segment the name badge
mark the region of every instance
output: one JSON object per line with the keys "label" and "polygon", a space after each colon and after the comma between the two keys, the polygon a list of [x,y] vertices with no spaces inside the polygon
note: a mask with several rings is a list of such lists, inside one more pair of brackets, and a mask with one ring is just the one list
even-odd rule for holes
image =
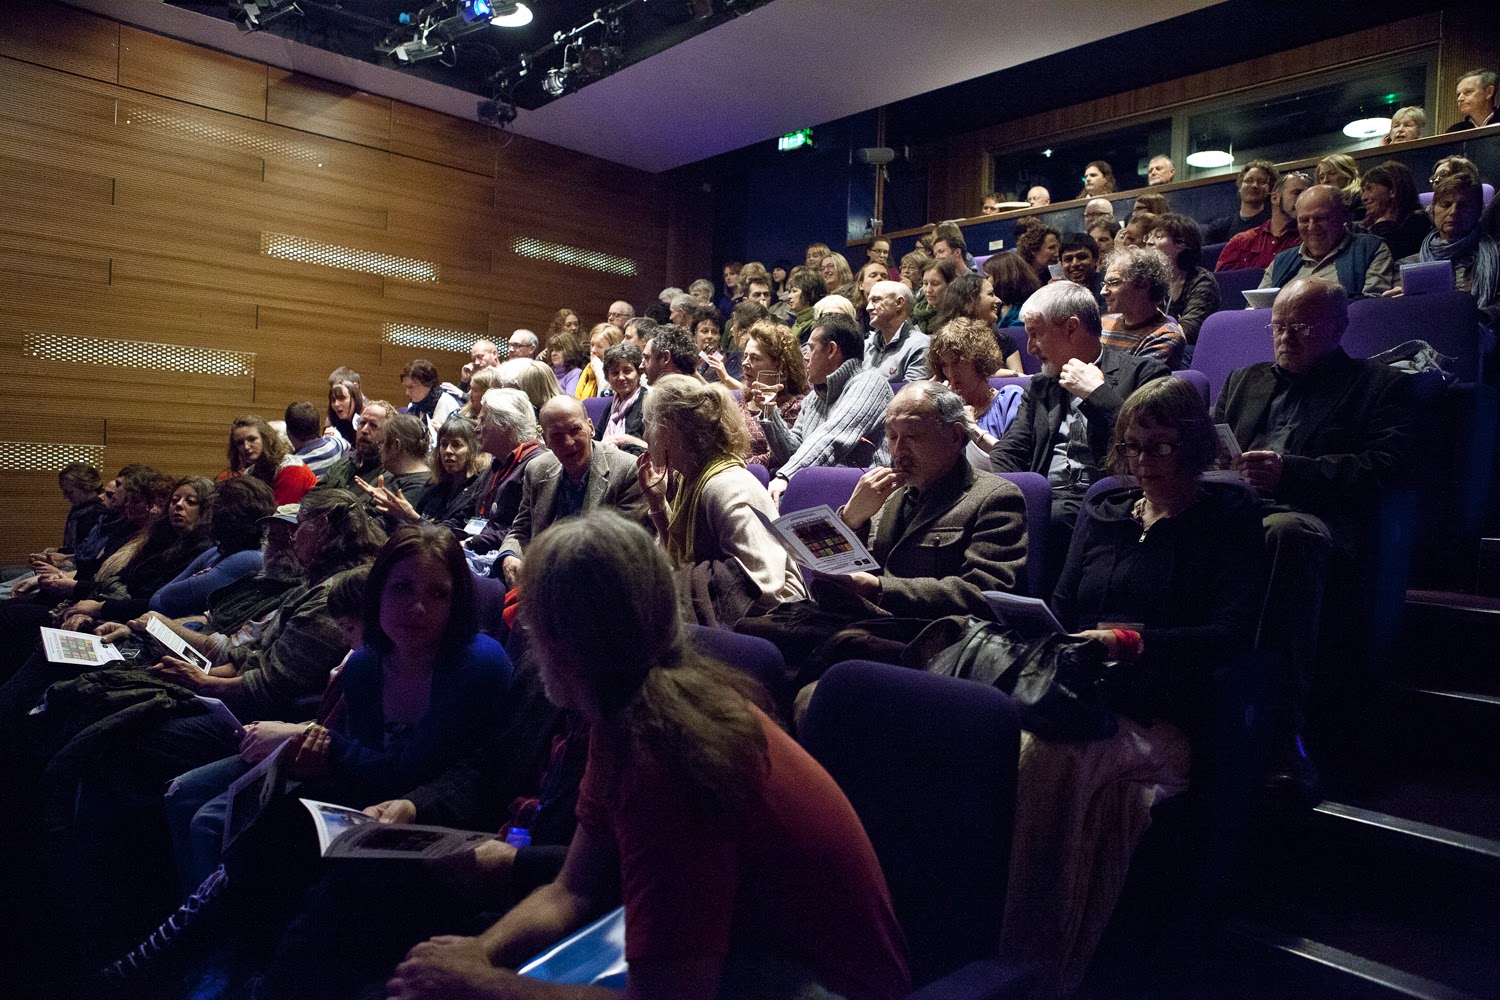
{"label": "name badge", "polygon": [[472,517],[467,522],[464,529],[466,535],[471,537],[475,536],[485,529],[488,523],[488,519],[481,517]]}

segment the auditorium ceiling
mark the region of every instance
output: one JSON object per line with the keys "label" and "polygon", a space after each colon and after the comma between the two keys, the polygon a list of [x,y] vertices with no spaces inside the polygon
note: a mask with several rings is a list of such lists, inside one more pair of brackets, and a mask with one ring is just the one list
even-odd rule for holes
{"label": "auditorium ceiling", "polygon": [[[484,23],[463,33],[446,45],[441,31],[405,48],[406,59],[390,50],[417,38],[423,8],[396,0],[298,0],[292,12],[286,0],[66,0],[80,7],[227,52],[470,119],[476,118],[481,100],[495,98],[518,109],[511,131],[651,172],[667,170],[876,107],[888,106],[902,140],[918,141],[934,128],[974,128],[1062,101],[1092,97],[1105,81],[1153,78],[1205,57],[1233,61],[1247,34],[1267,36],[1266,23],[1236,24],[1239,12],[1266,8],[1236,0],[1139,0],[1126,4],[1089,0],[1065,5],[1043,0],[855,0],[652,0],[628,4],[573,0],[528,0],[532,23],[508,29]],[[607,49],[619,68],[585,84],[586,74],[564,79],[562,97],[543,93],[547,71],[563,65],[565,44],[552,41],[602,11],[617,30],[607,39],[599,27],[577,35],[581,47]],[[1137,51],[1135,60],[1067,62],[1069,54],[1150,32],[1174,48]],[[1042,81],[1017,75],[1009,87],[1006,76],[1043,66],[1059,69]],[[1283,23],[1265,41],[1282,46],[1297,41]],[[428,24],[460,13],[428,4]],[[245,30],[247,6],[255,8],[261,29]],[[1378,16],[1385,0],[1361,6],[1364,17]],[[497,12],[508,8],[505,0],[489,0]]]}

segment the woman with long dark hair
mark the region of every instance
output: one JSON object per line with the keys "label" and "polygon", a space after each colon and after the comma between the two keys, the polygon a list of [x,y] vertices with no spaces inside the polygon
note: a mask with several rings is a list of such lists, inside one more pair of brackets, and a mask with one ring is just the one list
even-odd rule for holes
{"label": "woman with long dark hair", "polygon": [[[514,974],[503,971],[596,917],[623,895],[630,973],[625,998],[672,996],[792,996],[821,987],[852,1000],[900,997],[910,988],[901,939],[877,859],[855,813],[831,778],[756,704],[764,695],[745,675],[698,655],[684,633],[669,558],[645,530],[610,510],[557,522],[532,544],[522,571],[522,616],[549,700],[578,714],[590,725],[589,754],[577,811],[579,824],[559,878],[526,898],[481,937],[437,937],[413,948],[388,988],[394,996],[431,998],[462,995],[479,982],[502,991]],[[773,968],[786,988],[771,994],[750,984]],[[555,996],[593,996],[589,987],[552,986]]]}
{"label": "woman with long dark hair", "polygon": [[247,414],[235,420],[232,426],[227,449],[228,467],[215,476],[217,481],[224,481],[240,475],[252,475],[271,486],[278,505],[297,503],[318,484],[317,476],[298,458],[290,454],[285,440],[258,414]]}

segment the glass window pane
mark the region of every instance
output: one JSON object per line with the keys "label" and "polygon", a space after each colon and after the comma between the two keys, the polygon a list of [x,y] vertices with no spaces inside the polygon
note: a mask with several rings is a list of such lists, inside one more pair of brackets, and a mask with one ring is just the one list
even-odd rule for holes
{"label": "glass window pane", "polygon": [[1356,120],[1389,118],[1397,109],[1408,106],[1424,107],[1427,73],[1426,56],[1409,65],[1386,68],[1290,93],[1262,97],[1190,116],[1188,123],[1188,157],[1207,150],[1232,154],[1232,162],[1214,166],[1195,167],[1190,160],[1179,180],[1233,172],[1255,158],[1277,163],[1377,146],[1385,131],[1366,138],[1353,138],[1343,130]]}
{"label": "glass window pane", "polygon": [[1147,186],[1146,170],[1149,159],[1156,154],[1170,154],[1172,126],[1170,117],[1110,131],[1056,142],[1026,150],[998,153],[993,158],[992,190],[999,192],[1009,200],[1024,201],[1029,188],[1040,184],[1048,189],[1054,202],[1074,199],[1081,192],[1084,169],[1089,162],[1102,159],[1111,165],[1116,179],[1116,190],[1124,191]]}

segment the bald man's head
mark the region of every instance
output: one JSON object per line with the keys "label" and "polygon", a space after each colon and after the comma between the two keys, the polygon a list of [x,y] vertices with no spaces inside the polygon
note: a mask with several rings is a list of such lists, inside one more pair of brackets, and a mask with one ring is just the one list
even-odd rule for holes
{"label": "bald man's head", "polygon": [[1279,292],[1273,304],[1271,326],[1275,361],[1278,366],[1294,374],[1306,374],[1316,362],[1332,353],[1339,347],[1348,322],[1348,296],[1340,284],[1319,279],[1298,279],[1291,282]]}
{"label": "bald man's head", "polygon": [[1297,225],[1306,253],[1315,259],[1322,258],[1334,250],[1347,233],[1350,213],[1342,191],[1332,185],[1314,185],[1302,193],[1296,204]]}
{"label": "bald man's head", "polygon": [[592,459],[593,427],[580,400],[565,394],[553,397],[543,404],[538,417],[545,445],[560,462],[566,475],[573,480],[581,479],[588,469]]}

